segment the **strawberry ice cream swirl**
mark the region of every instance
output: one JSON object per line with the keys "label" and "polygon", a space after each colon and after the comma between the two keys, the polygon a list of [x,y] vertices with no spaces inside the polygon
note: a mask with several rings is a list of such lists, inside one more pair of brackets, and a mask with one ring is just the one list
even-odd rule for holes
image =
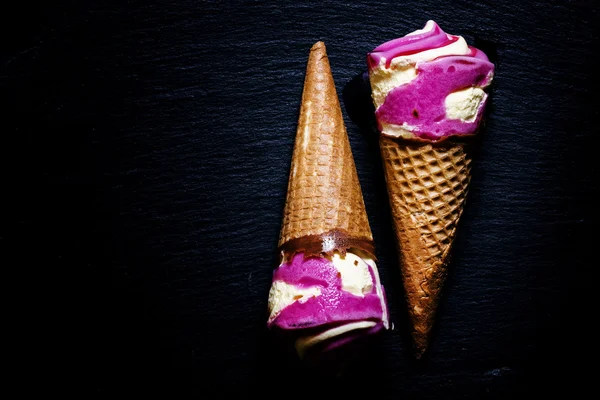
{"label": "strawberry ice cream swirl", "polygon": [[303,358],[331,351],[389,328],[389,314],[386,304],[385,294],[373,257],[361,250],[352,248],[347,250],[343,255],[336,251],[332,256],[306,256],[303,252],[295,253],[291,259],[284,259],[279,267],[274,271],[272,284],[269,294],[269,311],[268,326],[293,339],[298,355]]}
{"label": "strawberry ice cream swirl", "polygon": [[462,37],[447,34],[433,21],[428,21],[424,28],[376,47],[367,57],[373,101],[375,105],[378,127],[381,133],[389,136],[436,141],[451,136],[474,135],[478,130],[487,100],[486,89],[493,79],[494,67],[483,51],[468,45]]}

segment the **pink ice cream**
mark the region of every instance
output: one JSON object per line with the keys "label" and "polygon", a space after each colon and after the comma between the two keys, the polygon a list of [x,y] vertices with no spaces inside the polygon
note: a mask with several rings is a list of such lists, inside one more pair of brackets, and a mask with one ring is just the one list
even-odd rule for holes
{"label": "pink ice cream", "polygon": [[487,100],[487,94],[484,90],[492,82],[494,66],[482,51],[467,45],[462,37],[447,34],[433,21],[428,21],[424,28],[402,37],[382,44],[369,53],[367,58],[373,98],[376,108],[376,116],[379,130],[385,135],[436,141],[453,135],[471,135],[477,132]]}
{"label": "pink ice cream", "polygon": [[311,256],[305,258],[302,252],[297,253],[288,261],[281,264],[273,273],[273,282],[269,296],[269,317],[268,326],[292,337],[297,351],[301,358],[330,351],[388,328],[389,319],[384,290],[380,282],[376,265],[371,257],[355,249],[351,249],[343,256],[336,252],[332,257]]}

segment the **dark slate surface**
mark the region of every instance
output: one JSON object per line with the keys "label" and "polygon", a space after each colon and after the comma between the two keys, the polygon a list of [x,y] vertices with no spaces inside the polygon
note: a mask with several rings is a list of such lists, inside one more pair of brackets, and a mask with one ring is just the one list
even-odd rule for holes
{"label": "dark slate surface", "polygon": [[[22,271],[24,287],[11,304],[33,304],[17,316],[24,324],[9,325],[25,342],[17,347],[17,364],[36,387],[75,391],[85,398],[94,393],[198,395],[208,392],[281,395],[282,386],[309,393],[360,394],[365,387],[384,398],[505,398],[569,390],[570,398],[590,385],[591,372],[584,363],[597,343],[593,323],[591,261],[596,217],[591,196],[597,196],[595,145],[599,104],[591,89],[597,81],[598,11],[593,1],[419,1],[395,2],[212,2],[202,1],[54,2],[44,7],[20,2],[18,11],[6,12],[1,76],[3,100],[2,134],[17,145],[5,145],[5,190],[2,247],[17,253],[3,257],[4,270]],[[366,53],[380,43],[421,27],[431,18],[449,33],[459,34],[488,53],[497,66],[488,121],[474,169],[474,177],[430,354],[419,363],[411,358],[384,183],[363,75]],[[272,272],[308,49],[318,39],[326,43],[378,250],[382,279],[387,289],[395,330],[384,336],[361,366],[340,380],[321,379],[274,350],[265,329],[267,295]]]}

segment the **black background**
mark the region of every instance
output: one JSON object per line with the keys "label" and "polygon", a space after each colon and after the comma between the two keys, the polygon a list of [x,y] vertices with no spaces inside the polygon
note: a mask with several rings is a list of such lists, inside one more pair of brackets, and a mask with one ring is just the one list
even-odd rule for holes
{"label": "black background", "polygon": [[[5,327],[21,340],[7,343],[17,354],[12,370],[25,376],[29,385],[87,396],[167,394],[171,397],[224,393],[284,396],[288,387],[296,394],[371,394],[388,398],[515,398],[521,395],[569,393],[569,399],[590,386],[591,370],[584,364],[595,347],[592,269],[597,188],[595,156],[599,102],[591,90],[598,81],[598,12],[592,1],[416,1],[340,2],[164,1],[18,3],[13,11],[4,10],[1,81],[4,104],[1,124],[4,143],[3,267],[7,286],[13,286],[12,272],[22,274],[9,305],[19,321]],[[472,183],[430,352],[419,363],[412,359],[386,195],[367,86],[363,80],[367,52],[383,42],[423,27],[432,18],[447,32],[461,35],[488,54],[497,67],[486,126],[482,133]],[[326,44],[378,252],[381,277],[386,288],[395,329],[384,336],[362,363],[341,379],[322,378],[275,350],[265,329],[267,299],[279,231],[308,50],[319,39]]]}

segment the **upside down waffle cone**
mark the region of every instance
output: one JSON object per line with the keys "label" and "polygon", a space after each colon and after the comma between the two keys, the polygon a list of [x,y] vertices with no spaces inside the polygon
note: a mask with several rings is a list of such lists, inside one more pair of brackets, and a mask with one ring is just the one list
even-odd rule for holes
{"label": "upside down waffle cone", "polygon": [[308,236],[325,238],[331,233],[332,242],[344,242],[349,243],[353,240],[372,242],[372,236],[355,165],[324,43],[319,41],[312,46],[308,59],[299,118],[288,184],[286,203],[284,211],[279,243],[280,248],[291,242]]}
{"label": "upside down waffle cone", "polygon": [[380,134],[380,146],[401,264],[401,271],[412,329],[412,336],[417,358],[420,358],[427,348],[450,258],[450,251],[455,238],[458,221],[463,211],[471,174],[471,158],[468,153],[468,141],[421,142],[391,138]]}

